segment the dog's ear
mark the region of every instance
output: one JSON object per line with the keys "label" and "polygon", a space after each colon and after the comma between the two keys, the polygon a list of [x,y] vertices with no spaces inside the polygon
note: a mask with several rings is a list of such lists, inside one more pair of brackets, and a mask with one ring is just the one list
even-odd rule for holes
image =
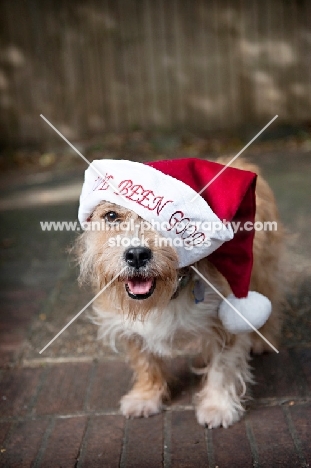
{"label": "dog's ear", "polygon": [[86,233],[84,232],[76,237],[68,249],[68,252],[72,257],[74,264],[80,268],[80,272],[78,281],[81,286],[84,282],[89,282],[89,278],[91,274],[92,266],[91,262],[87,262],[88,257],[86,252],[87,248],[86,241]]}
{"label": "dog's ear", "polygon": [[67,251],[73,258],[77,266],[80,262],[81,257],[84,251],[84,238],[83,234],[81,234],[76,237],[68,248]]}
{"label": "dog's ear", "polygon": [[217,269],[210,261],[208,257],[205,257],[195,264],[195,265],[202,275],[209,279],[209,281],[216,285],[222,293],[225,296],[231,293],[231,290],[227,280]]}

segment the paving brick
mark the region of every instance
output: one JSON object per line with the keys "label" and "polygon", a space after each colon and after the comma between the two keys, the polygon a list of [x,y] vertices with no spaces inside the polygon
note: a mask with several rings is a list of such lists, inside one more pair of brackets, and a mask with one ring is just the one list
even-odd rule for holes
{"label": "paving brick", "polygon": [[121,454],[124,432],[124,425],[125,419],[121,416],[108,416],[95,416],[90,419],[88,425],[81,455],[79,459],[78,468],[86,468],[90,467],[95,468],[107,467],[112,468],[118,468]]}
{"label": "paving brick", "polygon": [[5,366],[13,362],[24,341],[28,329],[32,319],[37,312],[41,303],[45,296],[45,291],[20,288],[9,289],[0,291],[0,301],[2,304],[0,319],[0,366]]}
{"label": "paving brick", "polygon": [[28,420],[30,421],[19,422],[15,424],[8,438],[3,445],[5,451],[0,454],[0,467],[21,468],[32,467],[38,452],[48,424],[48,420]]}
{"label": "paving brick", "polygon": [[79,456],[82,441],[86,426],[87,421],[87,417],[73,417],[69,418],[64,418],[56,419],[54,427],[48,439],[46,447],[40,461],[39,466],[43,468],[68,467],[75,467]]}
{"label": "paving brick", "polygon": [[25,339],[24,334],[16,330],[9,329],[5,330],[6,327],[0,325],[1,329],[0,334],[0,367],[7,367],[15,361],[18,353],[21,348],[23,344]]}
{"label": "paving brick", "polygon": [[226,429],[220,428],[209,431],[212,438],[214,459],[215,465],[221,467],[241,467],[245,468],[249,467],[253,467],[253,459],[251,449],[248,440],[244,420],[243,420]]}
{"label": "paving brick", "polygon": [[303,455],[307,463],[311,466],[311,447],[310,440],[311,418],[311,403],[306,405],[297,405],[289,407],[291,417],[297,434],[300,442]]}
{"label": "paving brick", "polygon": [[154,468],[162,466],[163,452],[163,414],[147,418],[142,418],[130,420],[128,426],[128,437],[126,447],[125,463],[127,468],[146,467]]}
{"label": "paving brick", "polygon": [[301,467],[301,463],[289,430],[287,424],[284,414],[281,406],[275,406],[252,411],[248,414],[247,419],[251,424],[253,434],[258,451],[259,461],[260,468],[283,467]]}
{"label": "paving brick", "polygon": [[36,368],[17,368],[9,370],[4,370],[0,382],[0,412],[1,416],[14,416],[18,415],[21,416],[28,412],[30,404],[36,393],[38,384],[39,384],[42,373],[42,369]]}
{"label": "paving brick", "polygon": [[295,354],[296,354],[298,358],[304,373],[304,375],[308,383],[309,388],[309,392],[311,392],[311,348],[307,348],[305,349],[295,350]]}
{"label": "paving brick", "polygon": [[121,361],[113,360],[99,363],[95,374],[88,404],[88,408],[92,410],[103,411],[103,410],[116,409],[119,407],[119,399],[131,388],[131,379],[132,373],[130,370],[128,365]]}
{"label": "paving brick", "polygon": [[206,445],[204,428],[200,426],[197,422],[193,411],[177,411],[172,413],[171,436],[171,466],[178,468],[189,468],[204,467],[208,465],[207,450]]}
{"label": "paving brick", "polygon": [[90,374],[92,363],[66,363],[59,365],[54,365],[50,367],[48,374],[40,391],[34,411],[35,414],[71,414],[75,412],[83,410]]}
{"label": "paving brick", "polygon": [[256,385],[252,387],[253,398],[281,398],[289,396],[295,396],[304,395],[305,389],[301,387],[301,383],[297,376],[297,367],[292,359],[288,350],[283,350],[278,354],[274,353],[264,354],[260,356],[256,356],[251,363],[254,368],[254,373]]}

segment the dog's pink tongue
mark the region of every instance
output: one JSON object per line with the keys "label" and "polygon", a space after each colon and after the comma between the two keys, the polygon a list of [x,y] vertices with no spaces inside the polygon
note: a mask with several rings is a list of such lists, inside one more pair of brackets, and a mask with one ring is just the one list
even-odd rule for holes
{"label": "dog's pink tongue", "polygon": [[127,284],[130,290],[133,294],[145,294],[149,292],[152,286],[152,279],[132,278],[134,279],[129,280]]}

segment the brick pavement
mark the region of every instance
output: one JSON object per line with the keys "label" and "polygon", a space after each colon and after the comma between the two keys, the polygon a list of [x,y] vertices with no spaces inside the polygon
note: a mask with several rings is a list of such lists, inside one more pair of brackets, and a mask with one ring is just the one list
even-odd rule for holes
{"label": "brick pavement", "polygon": [[[311,359],[311,349],[305,349],[301,354],[283,349],[278,357],[278,365],[271,371],[270,355],[254,358],[253,362],[257,384],[254,388],[253,400],[249,404],[245,417],[231,428],[208,430],[198,425],[195,419],[192,402],[193,393],[197,388],[197,382],[192,379],[185,359],[181,359],[172,366],[176,378],[183,377],[177,393],[176,386],[173,399],[162,414],[146,419],[125,420],[118,412],[118,401],[130,385],[130,371],[122,359],[110,359],[102,361],[75,362],[3,369],[0,378],[1,393],[0,408],[0,466],[7,467],[162,467],[273,467],[305,467],[311,465],[311,446],[309,442],[311,413],[311,369],[307,364]],[[296,371],[297,379],[293,379],[292,368]],[[282,373],[285,377],[280,379]]]}
{"label": "brick pavement", "polygon": [[[50,190],[58,191],[65,187],[76,187],[81,174],[75,179],[72,175],[67,179],[62,174],[62,180],[44,178],[44,182],[27,186],[27,178],[20,178],[21,186],[33,201],[0,213],[0,300],[1,304],[0,327],[0,467],[7,467],[167,467],[231,467],[311,467],[311,349],[310,345],[311,323],[310,265],[309,198],[306,193],[310,177],[309,159],[304,155],[300,179],[296,172],[296,154],[289,168],[283,165],[281,172],[271,168],[271,159],[266,160],[270,180],[279,197],[281,212],[285,220],[300,228],[304,235],[298,247],[303,256],[297,256],[293,262],[302,273],[303,278],[286,311],[284,338],[280,353],[255,357],[252,362],[257,383],[253,388],[253,399],[249,402],[245,417],[231,428],[208,430],[196,424],[192,401],[199,380],[190,373],[186,358],[175,359],[170,366],[177,379],[171,383],[172,402],[162,414],[148,419],[126,420],[119,414],[118,401],[130,386],[131,374],[121,355],[114,355],[95,340],[96,329],[85,316],[80,318],[41,356],[38,352],[89,300],[89,291],[79,290],[76,283],[77,272],[70,264],[66,249],[74,233],[41,233],[38,220],[76,220],[78,193],[64,203],[45,205]],[[11,186],[7,201],[15,193]],[[17,192],[20,188],[16,190],[16,200],[24,200]],[[285,190],[290,185],[292,192]]]}

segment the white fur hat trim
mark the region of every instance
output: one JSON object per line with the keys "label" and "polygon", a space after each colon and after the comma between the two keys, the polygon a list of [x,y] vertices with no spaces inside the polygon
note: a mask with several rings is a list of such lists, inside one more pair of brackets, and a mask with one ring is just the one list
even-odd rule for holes
{"label": "white fur hat trim", "polygon": [[266,297],[259,293],[254,291],[250,291],[247,297],[240,299],[231,294],[227,297],[227,300],[230,304],[225,301],[222,302],[219,309],[219,316],[225,328],[230,332],[234,334],[253,331],[253,327],[257,329],[261,328],[268,319],[271,313],[272,307],[270,300]]}
{"label": "white fur hat trim", "polygon": [[[181,181],[161,172],[153,167],[132,161],[122,160],[94,160],[85,173],[85,179],[81,193],[78,217],[82,227],[94,209],[101,201],[105,200],[122,206],[133,211],[145,220],[151,223],[156,223],[157,229],[164,237],[172,239],[179,258],[179,267],[187,266],[209,255],[227,241],[233,239],[233,231],[230,224],[224,224],[212,210],[208,203],[189,186]],[[191,201],[196,195],[196,201]]]}

